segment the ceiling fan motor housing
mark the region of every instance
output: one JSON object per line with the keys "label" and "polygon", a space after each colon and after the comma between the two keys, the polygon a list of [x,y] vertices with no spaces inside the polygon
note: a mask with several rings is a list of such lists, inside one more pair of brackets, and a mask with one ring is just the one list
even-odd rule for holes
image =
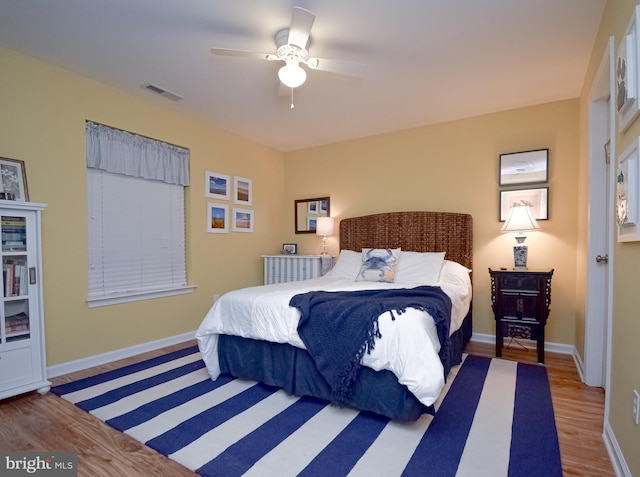
{"label": "ceiling fan motor housing", "polygon": [[277,47],[276,53],[279,59],[284,61],[288,60],[307,61],[309,54],[307,49],[310,43],[310,38],[304,47],[288,43],[289,35],[289,28],[285,28],[277,32],[275,36],[276,47]]}

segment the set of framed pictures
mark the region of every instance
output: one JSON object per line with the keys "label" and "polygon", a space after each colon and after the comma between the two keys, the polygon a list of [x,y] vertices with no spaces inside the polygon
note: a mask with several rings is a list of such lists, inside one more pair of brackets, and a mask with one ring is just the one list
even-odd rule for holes
{"label": "set of framed pictures", "polygon": [[[640,26],[637,22],[640,18],[640,5],[636,5],[624,34],[617,46],[615,70],[615,102],[618,132],[621,133],[628,129],[640,113]],[[631,143],[617,158],[615,185],[615,217],[617,225],[617,238],[618,242],[640,241],[640,166],[639,162],[640,138],[636,138]],[[605,147],[605,152],[609,154],[608,143]]]}
{"label": "set of framed pictures", "polygon": [[499,221],[504,222],[508,215],[510,209],[513,204],[524,202],[528,204],[536,220],[547,220],[549,216],[549,186],[529,187],[535,185],[548,183],[549,173],[549,149],[544,149],[519,152],[500,154],[499,159],[499,187],[510,187],[499,191]]}
{"label": "set of framed pictures", "polygon": [[[232,185],[231,177],[227,175],[209,171],[205,171],[205,196],[209,198],[229,201],[233,196],[233,203],[242,206],[252,206],[252,180],[244,177],[234,176]],[[241,207],[232,207],[230,217],[228,204],[216,202],[207,202],[207,231],[211,233],[229,233],[229,222],[231,222],[231,231],[236,232],[253,232],[254,218],[254,210]]]}

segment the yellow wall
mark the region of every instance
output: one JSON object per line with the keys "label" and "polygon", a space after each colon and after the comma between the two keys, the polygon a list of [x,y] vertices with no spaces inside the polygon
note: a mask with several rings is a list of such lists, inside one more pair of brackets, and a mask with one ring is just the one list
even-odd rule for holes
{"label": "yellow wall", "polygon": [[[49,204],[43,215],[43,275],[47,362],[49,366],[195,330],[212,302],[213,296],[235,288],[262,283],[261,254],[275,252],[274,243],[281,242],[284,175],[282,153],[223,132],[202,121],[176,113],[164,98],[145,100],[4,49],[0,49],[0,112],[0,156],[25,161],[30,200]],[[198,286],[193,294],[91,309],[87,308],[87,244],[85,146],[84,124],[88,119],[182,146],[191,149],[190,163],[191,185],[186,192],[187,250],[188,283]],[[207,200],[204,196],[204,170],[253,178],[254,233],[207,234],[206,229]]]}
{"label": "yellow wall", "polygon": [[[632,389],[640,390],[640,320],[639,316],[640,304],[638,281],[640,266],[640,242],[621,243],[615,242],[613,262],[614,270],[613,316],[612,329],[611,383],[609,390],[609,426],[623,454],[631,475],[640,475],[640,427],[632,421]],[[640,2],[629,0],[608,0],[592,55],[581,98],[580,129],[581,147],[580,162],[583,169],[588,160],[587,152],[588,128],[587,99],[598,67],[608,45],[609,37],[614,36],[614,45],[618,45],[623,37],[629,21],[632,17],[636,6]],[[640,119],[636,119],[624,133],[615,135],[615,151],[613,157],[618,157],[640,134]]]}
{"label": "yellow wall", "polygon": [[[498,219],[498,154],[542,148],[550,148],[549,220],[540,222],[543,231],[528,234],[529,256],[528,265],[532,268],[554,268],[550,322],[547,326],[547,340],[574,345],[576,304],[575,297],[576,269],[576,227],[578,144],[578,100],[568,100],[340,143],[285,154],[286,203],[309,197],[331,196],[331,216],[342,218],[378,212],[409,210],[426,210],[471,213],[474,220],[474,332],[492,334],[496,331],[491,310],[488,267],[513,266],[513,235],[500,233],[501,223]],[[298,242],[302,253],[317,253],[321,243],[319,237],[293,234],[293,213],[286,219],[287,241]],[[337,236],[327,241],[333,255],[338,253]]]}

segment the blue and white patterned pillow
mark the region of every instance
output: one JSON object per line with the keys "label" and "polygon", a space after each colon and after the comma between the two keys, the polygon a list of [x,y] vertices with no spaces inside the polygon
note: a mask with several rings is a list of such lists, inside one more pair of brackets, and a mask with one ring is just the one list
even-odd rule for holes
{"label": "blue and white patterned pillow", "polygon": [[400,252],[400,248],[396,249],[374,249],[366,248],[362,250],[362,263],[356,281],[389,282],[394,282],[398,259]]}

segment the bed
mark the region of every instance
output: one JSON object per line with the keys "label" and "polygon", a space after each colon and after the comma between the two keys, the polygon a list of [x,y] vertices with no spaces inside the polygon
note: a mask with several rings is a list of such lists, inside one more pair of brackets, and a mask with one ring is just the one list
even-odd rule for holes
{"label": "bed", "polygon": [[[365,296],[370,303],[376,295],[394,294],[398,288],[420,290],[435,287],[442,290],[451,303],[451,325],[447,324],[445,341],[438,311],[429,307],[409,306],[402,314],[386,311],[375,318],[380,336],[374,346],[361,355],[360,365],[346,395],[338,404],[379,414],[395,420],[413,421],[426,412],[433,412],[432,405],[440,392],[450,368],[460,362],[464,346],[471,338],[472,322],[471,308],[472,220],[469,214],[417,211],[384,213],[344,219],[340,223],[340,255],[333,270],[323,277],[304,281],[254,287],[233,291],[220,297],[206,315],[196,334],[201,353],[212,379],[226,373],[242,379],[250,379],[281,388],[290,394],[324,399],[336,403],[336,392],[315,354],[317,345],[310,341],[309,332],[302,329],[302,322],[307,323],[307,309],[289,304],[310,303],[320,295],[325,298],[347,291]],[[395,251],[399,281],[357,281],[352,277],[354,263],[361,264],[362,250]],[[416,265],[426,264],[425,269],[438,265],[438,274],[427,283],[420,280],[409,282]]]}

